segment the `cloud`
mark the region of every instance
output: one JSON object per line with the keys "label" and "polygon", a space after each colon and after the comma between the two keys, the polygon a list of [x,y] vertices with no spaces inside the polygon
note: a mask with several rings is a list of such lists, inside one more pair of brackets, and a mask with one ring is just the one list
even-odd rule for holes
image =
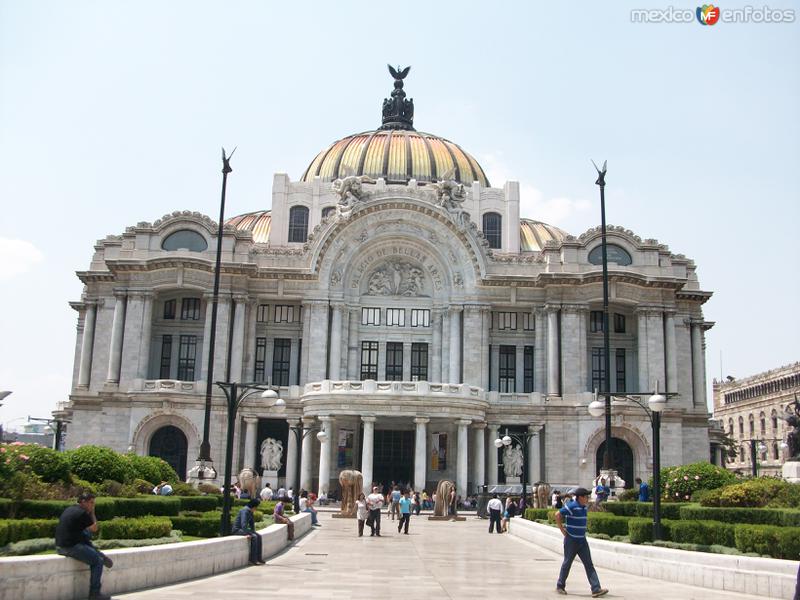
{"label": "cloud", "polygon": [[[520,182],[520,216],[533,219],[554,225],[559,225],[578,214],[591,209],[591,203],[585,200],[577,199],[561,196],[546,198],[540,190],[531,184]],[[518,177],[511,176],[508,167],[502,162],[502,157],[494,154],[486,154],[481,156],[481,163],[492,185],[499,187],[509,180],[519,181]]]}
{"label": "cloud", "polygon": [[4,238],[0,237],[0,281],[5,281],[10,279],[17,275],[30,271],[37,264],[44,259],[43,253],[35,247],[32,243],[22,240]]}

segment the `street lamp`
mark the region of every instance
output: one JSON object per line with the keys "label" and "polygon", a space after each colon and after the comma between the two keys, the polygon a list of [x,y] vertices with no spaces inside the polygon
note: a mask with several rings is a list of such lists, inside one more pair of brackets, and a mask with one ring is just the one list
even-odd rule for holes
{"label": "street lamp", "polygon": [[[651,392],[636,392],[620,397],[623,401],[630,401],[642,408],[648,416],[651,423],[653,439],[653,538],[657,540],[662,538],[661,526],[660,445],[661,414],[666,406],[667,398],[678,395],[674,393],[658,393],[658,381],[655,392],[648,398],[648,408],[636,397],[646,396]],[[589,404],[588,411],[592,417],[599,417],[607,414],[607,405],[596,398]]]}
{"label": "street lamp", "polygon": [[53,418],[37,418],[28,416],[28,422],[38,422],[45,423],[47,428],[49,428],[51,433],[54,435],[52,449],[56,451],[61,451],[61,440],[63,433],[65,424],[72,422],[68,419],[59,417]]}
{"label": "street lamp", "polygon": [[225,464],[223,499],[223,509],[221,523],[221,535],[230,535],[231,527],[230,521],[231,503],[230,492],[234,433],[237,413],[239,407],[244,400],[260,392],[260,397],[268,402],[268,406],[278,406],[279,411],[285,404],[268,384],[257,383],[215,382],[222,389],[226,397],[227,405],[227,430]]}
{"label": "street lamp", "polygon": [[498,449],[509,447],[514,441],[522,447],[523,458],[522,473],[522,482],[523,516],[524,518],[524,510],[528,507],[527,498],[527,478],[528,456],[528,445],[530,440],[538,434],[528,431],[518,433],[516,432],[510,433],[506,430],[505,435],[501,438],[494,439],[494,446]]}
{"label": "street lamp", "polygon": [[757,452],[762,454],[767,452],[768,448],[765,443],[766,441],[773,442],[781,441],[780,445],[781,449],[786,449],[789,445],[777,438],[750,438],[752,439],[742,440],[749,442],[750,446],[751,460],[751,471],[753,477],[758,477],[758,465]]}

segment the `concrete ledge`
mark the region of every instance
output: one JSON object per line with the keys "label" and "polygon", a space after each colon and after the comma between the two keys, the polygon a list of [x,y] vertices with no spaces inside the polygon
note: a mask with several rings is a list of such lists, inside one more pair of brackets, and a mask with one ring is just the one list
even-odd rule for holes
{"label": "concrete ledge", "polygon": [[[249,554],[249,541],[241,535],[222,538],[138,548],[110,550],[105,553],[114,561],[114,568],[103,570],[103,591],[108,594],[120,594],[145,588],[163,586],[191,579],[210,576],[246,566]],[[89,589],[89,568],[79,561],[61,556],[12,557],[0,559],[0,600],[69,600],[86,597]],[[286,525],[272,525],[260,531],[265,559],[279,552],[289,545]],[[311,529],[311,514],[306,513],[291,517],[295,528],[295,538],[301,537]]]}
{"label": "concrete ledge", "polygon": [[[770,598],[792,598],[795,590],[798,562],[787,560],[725,555],[688,551],[644,545],[637,545],[590,538],[593,563],[597,566],[654,579],[658,579],[712,589]],[[558,554],[563,554],[563,536],[557,528],[513,517],[509,524],[509,533]]]}

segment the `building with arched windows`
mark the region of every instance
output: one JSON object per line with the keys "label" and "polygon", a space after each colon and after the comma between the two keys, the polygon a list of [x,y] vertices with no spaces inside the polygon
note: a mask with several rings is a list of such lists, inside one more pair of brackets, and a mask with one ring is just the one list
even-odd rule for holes
{"label": "building with arched windows", "polygon": [[[184,476],[193,465],[202,439],[215,255],[219,243],[223,251],[214,366],[215,380],[270,382],[278,388],[287,405],[282,413],[254,397],[243,402],[235,430],[234,470],[249,466],[262,471],[261,443],[272,437],[282,448],[277,483],[309,489],[335,489],[340,469],[359,468],[367,481],[404,481],[429,490],[441,479],[454,479],[462,496],[483,484],[516,482],[521,473],[508,467],[492,442],[505,431],[531,431],[527,480],[576,485],[590,482],[600,468],[605,425],[586,411],[604,374],[600,230],[596,227],[576,236],[536,220],[520,217],[519,183],[511,181],[493,188],[477,160],[453,141],[413,129],[413,107],[398,78],[391,98],[384,101],[381,127],[342,138],[319,152],[296,182],[281,173],[273,178],[271,208],[229,218],[220,241],[212,219],[192,211],[175,212],[99,240],[89,268],[77,274],[85,286],[81,300],[71,304],[79,316],[67,446],[94,443],[165,456]],[[608,228],[611,313],[611,385],[613,392],[674,391],[662,420],[662,465],[707,460],[709,443],[706,401],[703,305],[711,294],[700,287],[694,262],[657,241],[614,226]],[[614,411],[612,430],[619,470],[628,482],[651,475],[652,440],[648,417],[635,407]],[[209,427],[212,458],[218,471],[224,465],[225,413],[222,394],[216,389]],[[325,428],[328,441],[293,434],[304,425]]]}

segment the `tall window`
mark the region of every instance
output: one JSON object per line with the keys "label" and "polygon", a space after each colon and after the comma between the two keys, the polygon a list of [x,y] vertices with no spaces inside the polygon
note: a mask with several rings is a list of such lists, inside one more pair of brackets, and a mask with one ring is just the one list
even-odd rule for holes
{"label": "tall window", "polygon": [[181,308],[181,320],[200,320],[200,298],[183,298]]}
{"label": "tall window", "polygon": [[387,342],[386,347],[386,355],[385,380],[390,381],[402,381],[403,377],[403,344],[399,342]]}
{"label": "tall window", "polygon": [[517,312],[495,312],[495,328],[498,330],[517,330]]}
{"label": "tall window", "polygon": [[179,342],[179,353],[178,372],[177,379],[183,381],[194,381],[195,377],[195,368],[197,339],[197,335],[180,335]]}
{"label": "tall window", "polygon": [[381,308],[374,308],[362,307],[362,314],[361,325],[380,325],[380,316]]}
{"label": "tall window", "polygon": [[265,364],[266,356],[266,343],[267,341],[265,337],[258,337],[256,340],[255,363],[255,381],[262,382],[266,380]]}
{"label": "tall window", "polygon": [[172,335],[162,335],[162,343],[159,378],[162,379],[171,379],[171,365],[172,343]]}
{"label": "tall window", "polygon": [[590,311],[590,332],[594,333],[599,332],[603,332],[604,330],[603,323],[604,325],[604,315],[603,311]]}
{"label": "tall window", "polygon": [[760,432],[762,435],[766,435],[766,419],[765,415],[762,411],[760,414]]}
{"label": "tall window", "polygon": [[268,321],[268,313],[269,305],[265,304],[259,304],[257,310],[257,316],[256,320],[260,323],[264,323]]}
{"label": "tall window", "polygon": [[740,416],[738,420],[739,422],[739,432],[740,436],[743,436],[744,434],[744,422],[743,417]]}
{"label": "tall window", "polygon": [[411,348],[411,381],[428,381],[428,343],[412,343]]}
{"label": "tall window", "polygon": [[755,434],[755,427],[754,418],[752,414],[750,414],[749,417],[749,433],[752,438]]}
{"label": "tall window", "polygon": [[729,435],[732,437],[734,434],[734,430],[733,419],[731,418],[730,417],[728,422],[729,428]]}
{"label": "tall window", "polygon": [[626,319],[624,314],[614,313],[614,333],[625,333],[626,329]]}
{"label": "tall window", "polygon": [[274,385],[283,386],[289,386],[290,359],[291,349],[291,339],[277,338],[274,341],[274,347],[272,369],[272,381]]}
{"label": "tall window", "polygon": [[523,331],[531,331],[535,330],[535,319],[533,314],[529,312],[524,312],[526,313],[522,313],[523,327]]}
{"label": "tall window", "polygon": [[386,312],[386,326],[396,326],[405,327],[405,309],[388,308]]}
{"label": "tall window", "polygon": [[516,346],[501,345],[499,348],[500,353],[499,360],[499,391],[502,393],[510,393],[516,391]]}
{"label": "tall window", "polygon": [[773,460],[779,460],[779,447],[777,442],[773,442],[772,446]]}
{"label": "tall window", "polygon": [[371,379],[378,380],[378,341],[363,341],[361,347],[361,380]]}
{"label": "tall window", "polygon": [[163,319],[167,320],[171,320],[175,319],[176,307],[176,302],[175,298],[170,300],[166,300],[164,304]]}
{"label": "tall window", "polygon": [[591,365],[592,371],[592,390],[605,391],[604,387],[605,371],[605,365],[603,348],[592,348],[592,361]]}
{"label": "tall window", "polygon": [[500,214],[491,212],[483,214],[483,233],[489,244],[489,247],[495,249],[500,249],[502,246],[502,218]]}
{"label": "tall window", "polygon": [[411,309],[411,327],[430,327],[430,309]]}
{"label": "tall window", "polygon": [[298,205],[290,208],[289,217],[289,222],[288,241],[303,243],[307,241],[309,211],[307,207]]}
{"label": "tall window", "polygon": [[778,421],[777,412],[773,409],[771,414],[772,426],[774,433],[777,432],[778,428]]}
{"label": "tall window", "polygon": [[524,392],[529,393],[533,392],[534,376],[534,346],[524,346],[523,377]]}
{"label": "tall window", "polygon": [[274,316],[274,323],[288,322],[287,323],[295,322],[295,307],[290,305],[275,305]]}
{"label": "tall window", "polygon": [[616,392],[624,392],[626,388],[626,353],[624,348],[617,348],[615,352],[616,383]]}

